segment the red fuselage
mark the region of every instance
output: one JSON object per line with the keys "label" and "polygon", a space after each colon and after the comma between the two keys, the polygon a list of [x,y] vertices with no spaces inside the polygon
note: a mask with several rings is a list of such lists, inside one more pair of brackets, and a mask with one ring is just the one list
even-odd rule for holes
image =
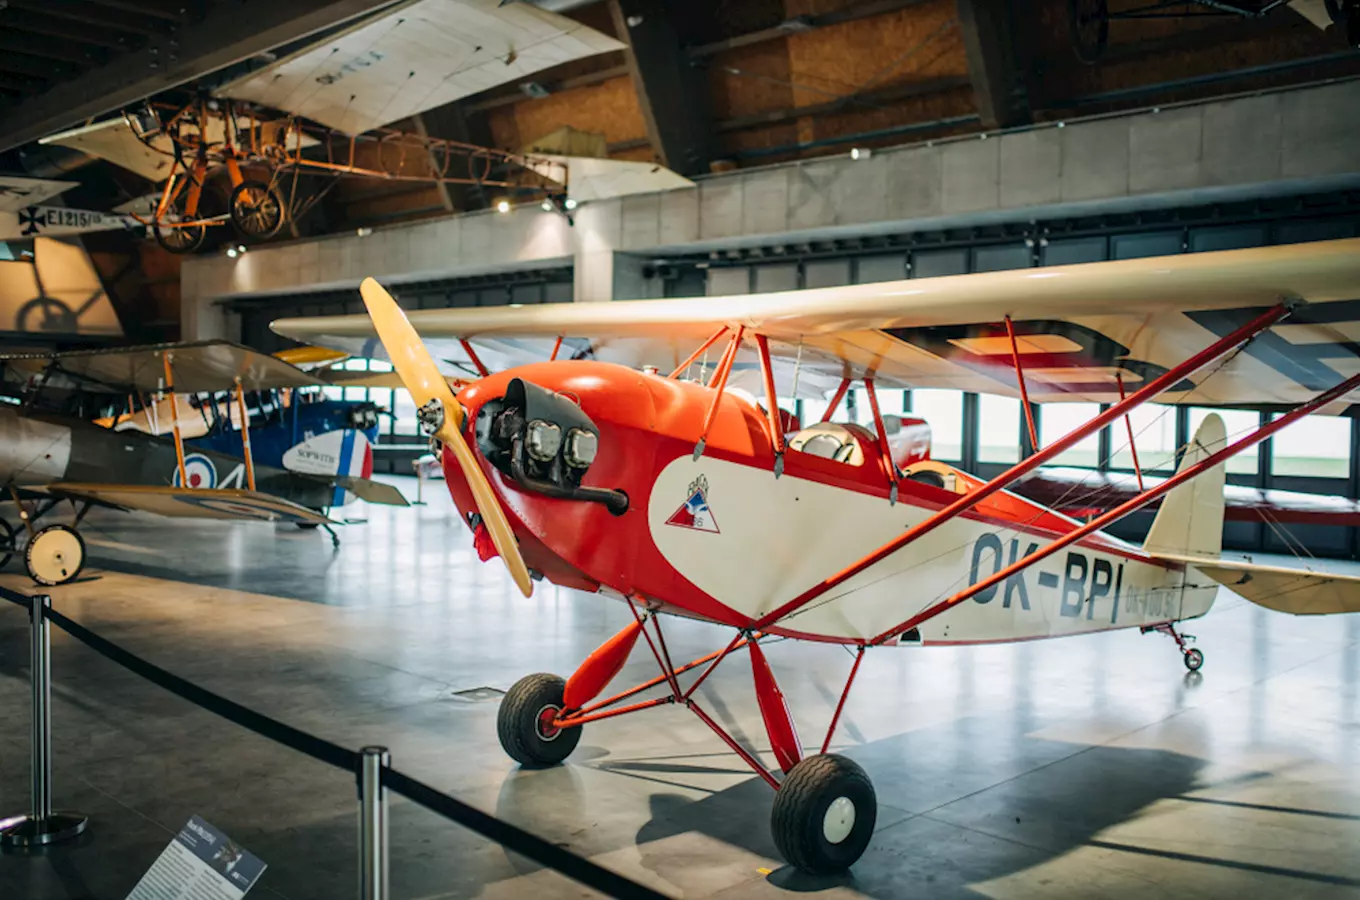
{"label": "red fuselage", "polygon": [[[489,376],[465,388],[457,397],[468,413],[465,435],[475,448],[471,425],[483,403],[502,397],[515,377],[576,400],[601,431],[598,456],[584,477],[583,485],[623,491],[630,498],[627,511],[617,516],[598,503],[555,498],[523,489],[474,450],[504,506],[528,566],[556,584],[591,591],[604,588],[662,604],[673,611],[741,627],[752,620],[697,587],[666,561],[652,539],[646,518],[659,472],[676,459],[691,456],[716,392],[703,385],[645,373],[614,364],[589,361],[561,361],[522,366]],[[735,463],[772,474],[775,456],[766,415],[742,397],[724,393],[708,436],[704,458]],[[887,498],[889,485],[877,441],[866,429],[850,429],[862,451],[863,464],[853,465],[790,449],[785,456],[785,474],[859,494]],[[1011,494],[1001,493],[980,504],[968,517],[989,520],[1039,536],[1054,536],[1072,529],[1072,520]],[[929,485],[904,480],[898,501],[931,510],[940,509],[957,495]],[[470,492],[451,453],[445,451],[443,464],[449,490],[464,517],[476,509]],[[1128,548],[1112,541],[1097,541],[1118,553]]]}

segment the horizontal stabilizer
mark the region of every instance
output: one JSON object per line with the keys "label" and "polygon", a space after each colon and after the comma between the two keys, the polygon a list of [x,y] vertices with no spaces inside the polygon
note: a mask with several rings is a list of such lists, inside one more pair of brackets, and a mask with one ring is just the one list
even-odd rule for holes
{"label": "horizontal stabilizer", "polygon": [[1184,562],[1253,603],[1278,611],[1298,615],[1312,615],[1360,612],[1360,576],[1264,565],[1228,560],[1205,561],[1196,557],[1155,554],[1160,558]]}
{"label": "horizontal stabilizer", "polygon": [[352,476],[342,476],[334,479],[336,484],[367,502],[371,503],[406,507],[411,505],[397,487],[370,479]]}
{"label": "horizontal stabilizer", "polygon": [[257,491],[219,488],[215,489],[76,483],[55,483],[28,489],[58,497],[80,499],[124,509],[149,512],[170,517],[274,521],[301,523],[336,524],[323,514],[275,496]]}

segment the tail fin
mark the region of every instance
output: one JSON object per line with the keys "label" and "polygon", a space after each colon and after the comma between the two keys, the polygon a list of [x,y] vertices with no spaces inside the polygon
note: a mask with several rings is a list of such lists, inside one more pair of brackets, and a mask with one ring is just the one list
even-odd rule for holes
{"label": "tail fin", "polygon": [[[1144,549],[1150,553],[1211,559],[1220,557],[1223,530],[1225,469],[1220,463],[1167,493],[1145,540]],[[1199,427],[1180,464],[1178,472],[1199,462],[1226,445],[1226,430],[1221,417],[1210,413]]]}

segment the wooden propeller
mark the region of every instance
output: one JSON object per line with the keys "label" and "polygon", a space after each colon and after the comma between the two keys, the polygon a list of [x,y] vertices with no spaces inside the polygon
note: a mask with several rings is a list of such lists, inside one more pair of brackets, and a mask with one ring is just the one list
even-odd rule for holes
{"label": "wooden propeller", "polygon": [[418,409],[433,400],[439,402],[443,410],[443,420],[434,436],[452,450],[472,491],[477,508],[499,554],[521,592],[528,598],[532,590],[531,579],[501,504],[462,434],[463,410],[404,313],[389,293],[371,276],[361,283],[360,291],[378,335],[396,371]]}

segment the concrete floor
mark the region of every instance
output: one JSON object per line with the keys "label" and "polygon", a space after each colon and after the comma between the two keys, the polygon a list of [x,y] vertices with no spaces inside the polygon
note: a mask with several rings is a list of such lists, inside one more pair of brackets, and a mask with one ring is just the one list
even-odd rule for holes
{"label": "concrete floor", "polygon": [[[521,772],[502,754],[495,735],[495,693],[529,671],[567,673],[630,617],[621,604],[542,585],[529,601],[513,595],[499,566],[478,564],[438,484],[424,508],[362,510],[371,521],[343,529],[344,547],[333,555],[326,535],[261,524],[186,524],[139,516],[92,513],[85,532],[93,561],[82,582],[53,590],[55,607],[149,660],[239,702],[344,745],[386,744],[398,769],[675,897],[744,899],[812,892],[824,897],[1158,897],[1360,898],[1360,617],[1296,619],[1259,609],[1225,592],[1208,618],[1191,626],[1207,656],[1203,675],[1187,675],[1171,641],[1134,632],[970,649],[886,649],[868,653],[834,746],[865,765],[880,802],[878,831],[865,857],[846,878],[812,879],[783,867],[767,831],[772,792],[691,715],[670,707],[588,726],[568,766]],[[270,865],[252,896],[336,899],[356,895],[356,809],[353,777],[261,739],[171,696],[54,631],[56,790],[58,804],[91,814],[90,832],[76,843],[33,856],[0,855],[0,899],[123,898],[190,814],[202,815]],[[393,805],[393,897],[402,899],[592,896],[589,892],[398,798]],[[28,787],[27,629],[22,612],[0,603],[0,815],[26,810]],[[819,742],[851,660],[842,648],[781,643],[768,652],[809,746]],[[743,657],[722,666],[701,692],[707,708],[739,737],[767,750]],[[697,622],[666,621],[671,652],[689,658],[721,647],[730,635]],[[640,681],[656,672],[641,648],[621,677]],[[31,589],[12,563],[0,584]]]}

